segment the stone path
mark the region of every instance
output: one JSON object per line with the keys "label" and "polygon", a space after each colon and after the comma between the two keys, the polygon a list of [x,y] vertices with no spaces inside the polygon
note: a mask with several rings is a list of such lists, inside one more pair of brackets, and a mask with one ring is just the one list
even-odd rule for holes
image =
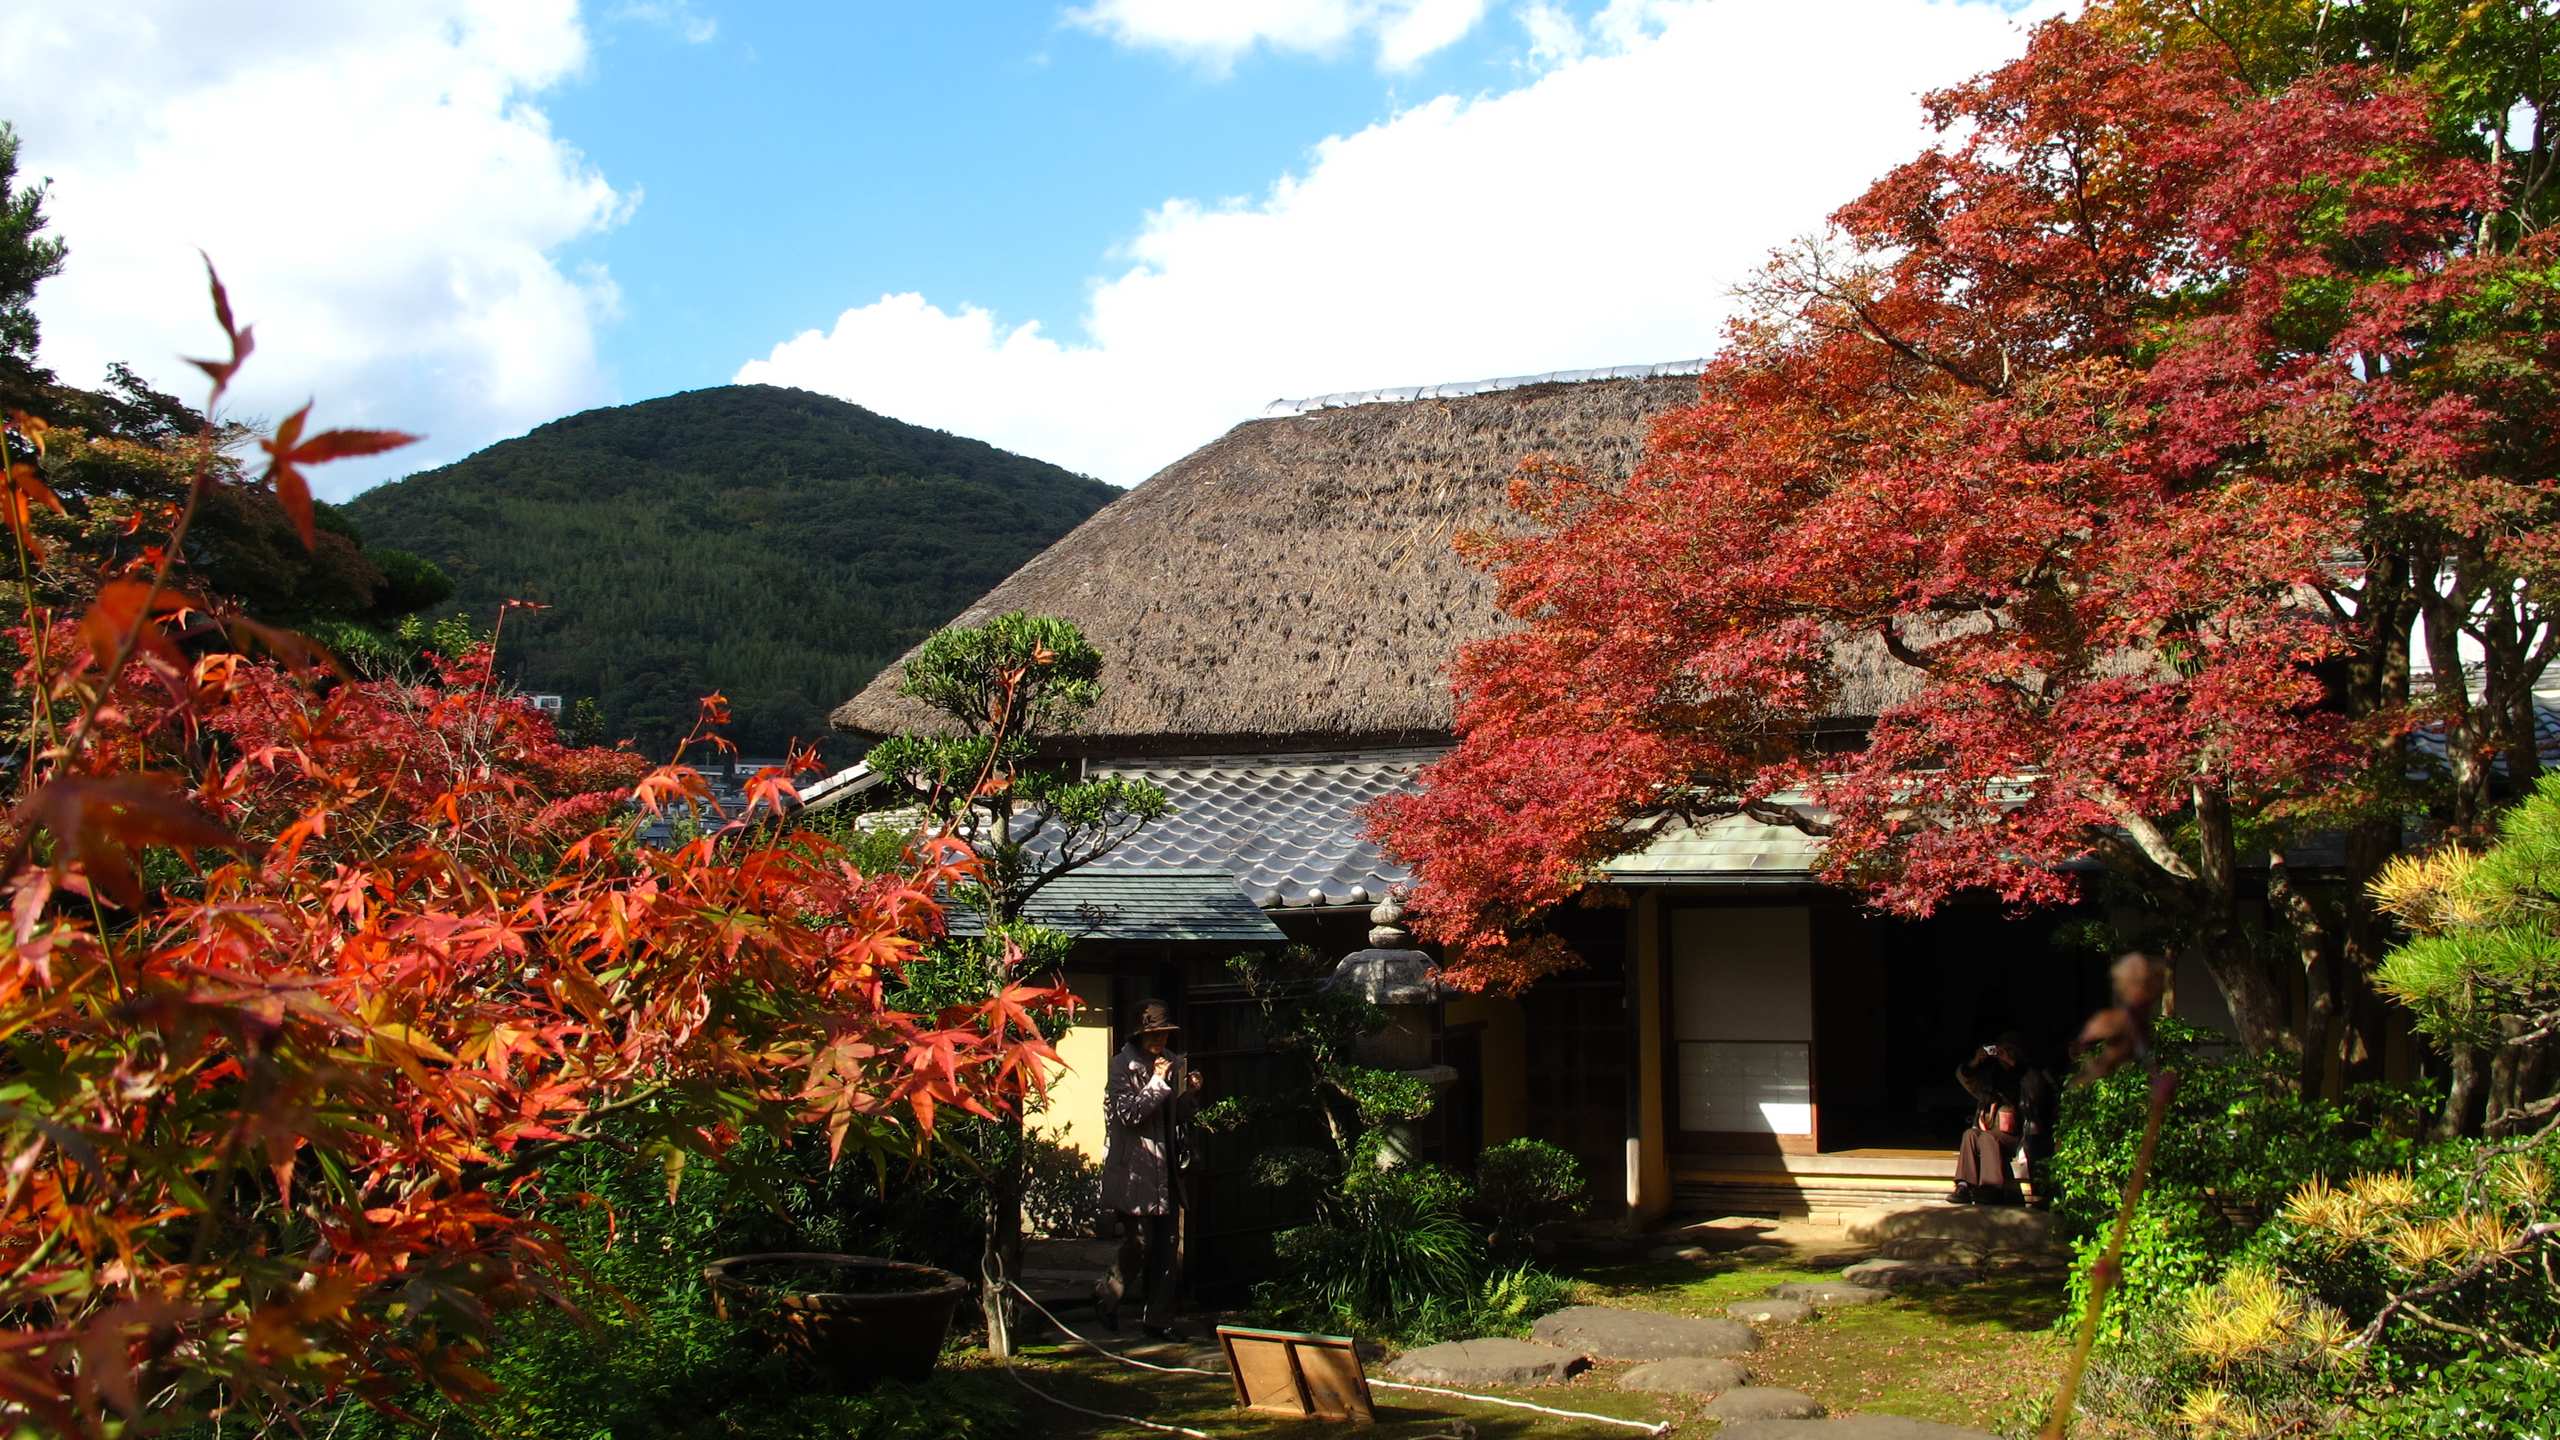
{"label": "stone path", "polygon": [[1774,1286],[1770,1294],[1774,1297],[1812,1305],[1817,1311],[1873,1303],[1888,1298],[1883,1291],[1848,1282],[1788,1282]]}
{"label": "stone path", "polygon": [[1707,1404],[1703,1414],[1726,1421],[1816,1418],[1825,1415],[1825,1408],[1806,1393],[1786,1388],[1745,1386],[1726,1391]]}
{"label": "stone path", "polygon": [[1979,1278],[1981,1271],[1978,1266],[1907,1259],[1878,1258],[1847,1267],[1842,1277],[1852,1284],[1887,1291],[1958,1286]]}
{"label": "stone path", "polygon": [[1757,1347],[1757,1336],[1749,1325],[1736,1320],[1681,1316],[1659,1312],[1595,1306],[1576,1306],[1554,1312],[1534,1322],[1532,1339],[1573,1349],[1599,1360],[1653,1361],[1687,1357],[1722,1357],[1747,1353]]}
{"label": "stone path", "polygon": [[[1642,1364],[1618,1378],[1619,1389],[1710,1396],[1701,1413],[1718,1421],[1717,1440],[1996,1440],[1989,1432],[1895,1416],[1872,1415],[1829,1417],[1820,1403],[1802,1391],[1753,1385],[1748,1370],[1728,1359],[1691,1356]],[[1888,1298],[1888,1289],[1912,1284],[1925,1272],[1933,1283],[1961,1283],[1982,1273],[1978,1268],[1916,1261],[1863,1261],[1847,1268],[1839,1282],[1791,1282],[1774,1286],[1768,1298],[1727,1305],[1728,1315],[1760,1324],[1800,1324],[1821,1310],[1875,1303]],[[1627,1318],[1596,1319],[1594,1313],[1624,1318],[1635,1312],[1600,1312],[1597,1307],[1582,1307],[1557,1329],[1574,1333],[1636,1329]]]}
{"label": "stone path", "polygon": [[1686,1357],[1640,1364],[1621,1376],[1617,1383],[1619,1389],[1645,1392],[1697,1395],[1716,1395],[1751,1383],[1749,1370],[1730,1359],[1715,1357]]}
{"label": "stone path", "polygon": [[1724,1307],[1727,1315],[1736,1320],[1758,1327],[1795,1324],[1811,1319],[1816,1307],[1805,1301],[1773,1297],[1729,1304]]}
{"label": "stone path", "polygon": [[[1569,1379],[1596,1359],[1640,1362],[1617,1377],[1616,1387],[1628,1391],[1708,1397],[1701,1413],[1718,1421],[1717,1440],[1995,1440],[1987,1431],[1887,1415],[1826,1416],[1820,1403],[1800,1391],[1758,1385],[1741,1359],[1759,1344],[1755,1326],[1804,1324],[1825,1311],[1880,1302],[1897,1290],[1969,1284],[1992,1272],[2063,1264],[2047,1215],[2028,1211],[1945,1206],[1905,1206],[1856,1215],[1846,1225],[1848,1237],[1873,1248],[1845,1268],[1839,1281],[1791,1282],[1773,1286],[1767,1297],[1728,1304],[1725,1319],[1599,1306],[1573,1306],[1537,1320],[1530,1340],[1484,1339],[1449,1342],[1408,1352],[1384,1370],[1391,1378],[1458,1388],[1555,1384]],[[1709,1253],[1692,1245],[1651,1251],[1656,1259],[1696,1259]]]}
{"label": "stone path", "polygon": [[1715,1440],[1995,1440],[1990,1432],[1890,1415],[1864,1415],[1818,1419],[1774,1419],[1738,1420],[1725,1423],[1715,1433]]}
{"label": "stone path", "polygon": [[1562,1382],[1590,1364],[1587,1356],[1575,1349],[1502,1337],[1438,1343],[1407,1352],[1385,1367],[1388,1377],[1413,1383],[1463,1388],[1483,1386],[1531,1386]]}

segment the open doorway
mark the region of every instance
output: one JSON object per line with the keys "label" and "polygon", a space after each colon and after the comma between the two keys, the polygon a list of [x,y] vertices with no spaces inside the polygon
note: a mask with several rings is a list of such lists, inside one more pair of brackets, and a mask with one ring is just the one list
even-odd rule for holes
{"label": "open doorway", "polygon": [[2056,943],[2056,930],[2075,917],[2068,910],[2011,915],[1995,904],[1954,904],[1925,920],[1887,919],[1844,903],[1819,907],[1814,915],[1814,1082],[1822,1152],[1867,1149],[1951,1150],[1973,1109],[1953,1074],[1971,1052],[2013,1030],[2022,1038],[2030,1061],[2061,1077],[2068,1044],[2090,1014],[2108,1001],[2107,956]]}

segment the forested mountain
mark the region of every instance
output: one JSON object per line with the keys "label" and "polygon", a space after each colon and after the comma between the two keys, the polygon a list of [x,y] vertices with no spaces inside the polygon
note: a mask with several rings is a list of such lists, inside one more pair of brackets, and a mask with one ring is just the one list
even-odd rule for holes
{"label": "forested mountain", "polygon": [[499,661],[524,689],[599,701],[610,737],[632,736],[657,753],[689,726],[699,697],[716,689],[731,700],[734,738],[750,752],[776,753],[787,739],[822,736],[826,713],[909,647],[1120,492],[1106,484],[981,443],[896,421],[830,397],[771,386],[728,386],[572,415],[450,465],[372,490],[344,507],[369,543],[412,551],[441,565],[457,587],[450,603],[484,626],[510,597],[550,607],[508,615]]}

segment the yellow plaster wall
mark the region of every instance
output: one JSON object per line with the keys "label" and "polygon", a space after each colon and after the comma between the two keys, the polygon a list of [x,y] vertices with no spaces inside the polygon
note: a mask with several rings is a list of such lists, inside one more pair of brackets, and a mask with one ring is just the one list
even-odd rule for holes
{"label": "yellow plaster wall", "polygon": [[1112,986],[1108,975],[1071,972],[1066,979],[1079,1001],[1076,1022],[1056,1046],[1062,1065],[1053,1070],[1046,1104],[1027,1118],[1026,1127],[1032,1132],[1077,1149],[1099,1165],[1106,1145],[1105,1096],[1112,1031],[1109,1001]]}
{"label": "yellow plaster wall", "polygon": [[1486,1146],[1521,1137],[1528,1132],[1525,1069],[1525,1020],[1517,1000],[1465,995],[1445,1001],[1442,1019],[1445,1028],[1483,1022],[1480,1054],[1483,1090],[1481,1124],[1482,1139]]}

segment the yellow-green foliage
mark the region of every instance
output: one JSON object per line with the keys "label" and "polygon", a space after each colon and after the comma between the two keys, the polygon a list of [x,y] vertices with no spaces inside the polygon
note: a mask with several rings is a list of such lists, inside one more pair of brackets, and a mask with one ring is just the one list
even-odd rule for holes
{"label": "yellow-green foliage", "polygon": [[[2480,1206],[2453,1213],[2427,1213],[2414,1180],[2403,1174],[2365,1174],[2338,1188],[2315,1178],[2291,1196],[2282,1210],[2282,1218],[2341,1253],[2361,1245],[2375,1245],[2395,1269],[2419,1278],[2436,1269],[2461,1269],[2485,1260],[2494,1263],[2525,1245],[2522,1229],[2508,1213]],[[2515,1210],[2531,1213],[2550,1192],[2550,1171],[2535,1157],[2518,1153],[2501,1158],[2488,1172],[2487,1184]]]}
{"label": "yellow-green foliage", "polygon": [[2376,904],[2410,930],[2414,938],[2387,955],[2376,970],[2378,988],[2409,1007],[2424,1031],[2441,1042],[2495,1044],[2501,1019],[2546,1016],[2560,1010],[2560,775],[2551,775],[2502,818],[2498,843],[2481,854],[2449,850],[2394,860],[2370,886]]}
{"label": "yellow-green foliage", "polygon": [[2298,1433],[2306,1416],[2326,1413],[2321,1379],[2350,1373],[2357,1361],[2350,1348],[2353,1330],[2340,1312],[2287,1285],[2272,1269],[2251,1262],[2235,1265],[2219,1282],[2193,1288],[2177,1304],[2168,1326],[2183,1363],[2169,1368],[2185,1383],[2174,1394],[2168,1417],[2182,1433],[2200,1440],[2239,1440],[2280,1433]]}

